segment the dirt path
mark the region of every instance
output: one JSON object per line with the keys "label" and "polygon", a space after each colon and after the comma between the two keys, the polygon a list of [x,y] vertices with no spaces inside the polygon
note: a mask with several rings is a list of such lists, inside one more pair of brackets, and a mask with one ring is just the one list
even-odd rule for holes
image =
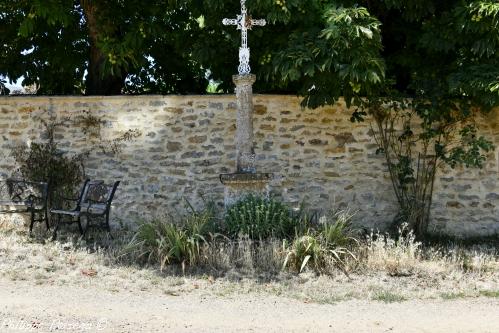
{"label": "dirt path", "polygon": [[111,292],[90,284],[81,287],[38,285],[26,282],[15,282],[0,279],[0,332],[21,332],[25,331],[40,332],[184,332],[375,332],[499,332],[499,300],[495,298],[478,298],[474,299],[410,301],[387,304],[381,302],[347,301],[332,305],[313,304],[275,296],[261,296],[249,294],[227,297],[216,296],[202,291],[178,296],[139,291],[127,291]]}

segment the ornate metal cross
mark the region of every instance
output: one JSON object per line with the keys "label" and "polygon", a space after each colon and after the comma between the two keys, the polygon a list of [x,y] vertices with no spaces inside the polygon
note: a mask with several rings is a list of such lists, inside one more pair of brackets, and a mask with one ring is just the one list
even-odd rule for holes
{"label": "ornate metal cross", "polygon": [[250,50],[248,47],[248,30],[251,30],[253,26],[265,26],[267,22],[263,19],[257,20],[253,20],[247,13],[246,4],[245,6],[246,0],[240,0],[241,6],[241,15],[238,15],[236,19],[228,19],[226,18],[221,22],[225,25],[235,25],[239,31],[241,29],[241,39],[242,41],[241,46],[239,49],[239,62],[238,71],[239,75],[250,74],[251,70],[249,62],[250,56]]}

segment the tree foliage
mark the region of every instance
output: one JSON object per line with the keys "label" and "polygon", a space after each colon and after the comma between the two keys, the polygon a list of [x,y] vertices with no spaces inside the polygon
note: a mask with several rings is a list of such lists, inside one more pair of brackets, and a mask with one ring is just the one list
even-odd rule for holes
{"label": "tree foliage", "polygon": [[84,91],[88,94],[118,94],[126,90],[132,92],[195,92],[202,83],[203,73],[198,65],[193,67],[189,49],[191,44],[190,40],[196,31],[197,23],[185,5],[179,6],[176,1],[151,1],[146,4],[142,1],[134,0],[123,1],[119,0],[94,1],[90,0],[0,0],[0,43],[5,46],[0,52],[0,74],[14,80],[24,77],[23,85],[38,84],[40,94],[77,94]]}
{"label": "tree foliage", "polygon": [[[253,71],[260,77],[254,89],[260,92],[297,93],[305,97],[304,103],[312,107],[328,104],[344,95],[349,102],[360,104],[360,97],[386,95],[386,86],[405,96],[422,96],[434,99],[460,99],[489,108],[499,104],[498,54],[499,28],[499,3],[494,0],[465,1],[449,0],[324,1],[320,0],[248,0],[247,5],[254,18],[266,18],[269,23],[250,32]],[[99,1],[85,0],[0,0],[0,41],[4,47],[0,52],[0,74],[14,80],[24,76],[24,85],[38,84],[40,94],[101,93],[204,93],[209,80],[219,81],[222,92],[232,90],[231,76],[237,68],[237,51],[241,34],[232,26],[224,27],[220,21],[225,17],[235,17],[240,10],[240,1],[204,0],[158,0],[149,2],[112,0]]]}
{"label": "tree foliage", "polygon": [[407,224],[417,237],[424,238],[428,231],[435,179],[438,169],[446,165],[451,168],[461,166],[482,168],[488,154],[494,147],[485,137],[479,135],[474,121],[478,109],[464,111],[457,105],[444,117],[435,117],[432,111],[432,105],[427,101],[415,99],[398,99],[381,98],[369,100],[367,107],[372,118],[371,126],[375,141],[378,145],[378,153],[383,153],[386,159],[386,163],[397,201],[400,209],[392,224],[392,231],[395,235],[403,224]]}

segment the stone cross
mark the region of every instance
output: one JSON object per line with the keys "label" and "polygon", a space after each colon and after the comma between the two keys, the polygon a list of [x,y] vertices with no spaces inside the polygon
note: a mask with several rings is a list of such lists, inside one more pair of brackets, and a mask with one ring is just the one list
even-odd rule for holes
{"label": "stone cross", "polygon": [[241,46],[239,49],[239,62],[238,71],[239,75],[250,74],[251,70],[249,61],[250,59],[250,50],[248,47],[248,30],[251,30],[253,26],[265,26],[267,22],[263,19],[257,20],[253,20],[247,13],[246,4],[245,6],[246,0],[241,0],[241,14],[235,19],[228,19],[226,18],[222,21],[224,25],[235,25],[239,31],[241,29]]}
{"label": "stone cross", "polygon": [[272,176],[270,173],[256,173],[254,146],[253,121],[253,97],[252,86],[256,79],[255,75],[251,74],[250,63],[250,51],[248,47],[248,31],[254,26],[263,26],[266,24],[265,20],[254,20],[247,14],[247,10],[245,4],[246,0],[241,0],[241,15],[238,15],[236,19],[225,19],[222,21],[224,25],[236,25],[238,30],[241,30],[242,39],[242,43],[239,49],[239,58],[238,75],[233,75],[233,81],[236,86],[236,93],[237,109],[235,143],[236,149],[236,173],[221,174],[220,179],[225,187],[224,203],[226,208],[250,193],[268,197],[269,193],[269,182]]}

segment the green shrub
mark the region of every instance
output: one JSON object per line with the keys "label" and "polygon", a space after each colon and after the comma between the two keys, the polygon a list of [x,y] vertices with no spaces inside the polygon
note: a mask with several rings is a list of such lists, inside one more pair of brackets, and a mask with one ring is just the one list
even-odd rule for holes
{"label": "green shrub", "polygon": [[235,204],[227,210],[225,217],[225,226],[228,237],[236,238],[242,235],[246,235],[251,239],[262,239],[275,238],[282,239],[294,237],[302,219],[293,215],[289,207],[282,203],[275,200],[250,195]]}
{"label": "green shrub", "polygon": [[159,264],[162,270],[165,265],[174,263],[181,264],[184,269],[186,265],[194,265],[199,261],[202,246],[208,243],[208,240],[213,237],[214,216],[212,210],[206,209],[200,212],[194,211],[189,215],[183,218],[179,223],[175,223],[171,218],[165,218],[165,220],[156,219],[148,222],[141,223],[128,244],[125,249],[125,254],[129,254],[147,263],[155,264]]}
{"label": "green shrub", "polygon": [[321,221],[319,230],[321,234],[323,241],[324,245],[329,248],[344,247],[348,247],[353,243],[357,243],[356,237],[352,237],[354,233],[351,227],[351,219],[353,215],[346,211],[340,211],[338,212],[330,213],[322,218]]}
{"label": "green shrub", "polygon": [[283,247],[286,253],[286,256],[283,264],[283,268],[289,268],[295,271],[302,272],[309,264],[312,265],[315,270],[321,270],[322,266],[323,253],[323,249],[319,239],[313,235],[302,235],[304,236],[299,236],[291,242],[292,243],[288,246],[285,240]]}
{"label": "green shrub", "polygon": [[215,217],[216,215],[216,206],[214,202],[205,202],[204,208],[200,210],[196,210],[191,204],[190,202],[186,200],[186,204],[188,212],[189,213],[181,218],[181,222],[184,227],[189,234],[194,235],[196,234],[205,236],[212,236],[220,231],[220,222],[219,224]]}
{"label": "green shrub", "polygon": [[60,117],[50,112],[45,111],[32,117],[40,130],[39,139],[29,144],[22,144],[11,147],[11,155],[15,160],[17,167],[16,173],[13,177],[20,177],[32,181],[47,182],[49,187],[49,206],[61,207],[61,197],[76,197],[80,189],[80,185],[85,178],[85,172],[84,163],[93,151],[100,150],[107,154],[116,154],[120,152],[125,143],[133,140],[141,135],[140,131],[134,130],[128,130],[122,135],[111,140],[102,140],[99,135],[91,140],[87,140],[85,149],[78,153],[69,153],[63,149],[57,133],[65,128],[71,127],[87,135],[92,132],[100,133],[100,125],[102,120],[86,110],[80,114],[69,117]]}
{"label": "green shrub", "polygon": [[89,153],[69,154],[61,150],[56,139],[56,132],[58,128],[66,126],[66,119],[58,120],[55,116],[51,116],[47,119],[41,118],[35,118],[35,121],[39,121],[43,130],[41,137],[43,139],[38,142],[33,142],[29,145],[20,145],[11,148],[11,154],[15,160],[18,167],[17,172],[22,178],[33,181],[47,182],[49,186],[49,202],[51,206],[58,205],[57,199],[61,197],[68,197],[72,196],[85,176],[83,161]]}
{"label": "green shrub", "polygon": [[356,256],[351,252],[350,247],[358,242],[353,236],[352,230],[350,226],[351,215],[347,212],[339,212],[322,217],[319,225],[315,228],[309,228],[304,235],[298,235],[291,243],[284,242],[283,248],[286,254],[283,267],[299,272],[302,272],[306,267],[310,267],[317,272],[327,272],[333,266],[338,268],[348,275],[347,269],[346,260],[350,258],[356,261]]}
{"label": "green shrub", "polygon": [[[353,236],[350,226],[351,215],[347,213],[330,214],[320,219],[320,223],[315,226],[302,222],[307,220],[302,217],[294,217],[286,206],[273,200],[254,197],[248,197],[228,210],[226,217],[228,235],[237,240],[225,237],[219,241],[218,224],[215,218],[215,208],[212,204],[197,212],[190,204],[191,213],[176,221],[171,218],[141,223],[126,248],[125,254],[130,255],[132,260],[159,265],[162,269],[169,264],[181,264],[183,268],[196,265],[215,267],[239,267],[252,268],[265,266],[271,269],[280,266],[299,273],[308,268],[320,273],[330,273],[332,268],[338,268],[348,275],[349,259],[357,260],[351,249],[358,243]],[[278,245],[282,239],[282,248]]]}
{"label": "green shrub", "polygon": [[84,178],[84,169],[83,164],[84,154],[79,154],[73,155],[65,154],[58,149],[58,144],[51,140],[45,143],[33,143],[29,146],[24,145],[16,147],[12,149],[12,154],[18,166],[18,174],[23,178],[32,181],[47,182],[49,186],[49,201],[51,205],[58,205],[57,198],[73,196],[78,186]]}
{"label": "green shrub", "polygon": [[162,270],[166,264],[173,263],[179,263],[184,266],[195,262],[199,251],[200,243],[205,240],[199,235],[188,235],[185,229],[178,225],[169,221],[159,220],[151,221],[140,224],[132,239],[125,249],[125,252],[131,254],[138,259],[153,264],[159,264]]}

